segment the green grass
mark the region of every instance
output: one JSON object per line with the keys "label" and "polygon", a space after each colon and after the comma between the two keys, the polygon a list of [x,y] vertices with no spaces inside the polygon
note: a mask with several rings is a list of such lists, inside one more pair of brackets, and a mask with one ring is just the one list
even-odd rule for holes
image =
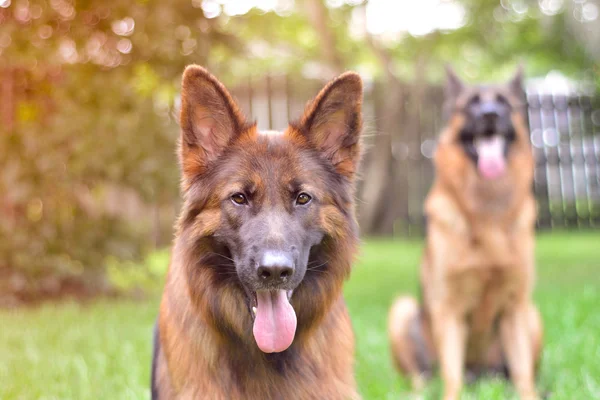
{"label": "green grass", "polygon": [[[545,324],[545,345],[538,386],[541,392],[549,394],[551,399],[600,399],[600,235],[596,233],[539,234],[537,245],[537,283],[534,300],[539,307]],[[391,365],[386,330],[387,312],[394,295],[404,293],[417,294],[416,274],[422,247],[421,243],[378,241],[367,243],[363,250],[363,256],[346,288],[347,299],[357,336],[357,378],[364,397],[368,399],[397,399],[399,394],[409,392],[408,383],[399,377]],[[483,380],[464,391],[462,399],[496,399],[517,398],[511,386],[500,380]],[[442,384],[436,379],[427,389],[425,398],[440,398]]]}
{"label": "green grass", "polygon": [[[151,344],[151,331],[158,305],[158,297],[144,302],[102,300],[89,305],[67,304],[47,305],[34,309],[0,312],[0,399],[140,399],[149,397],[148,387]],[[600,233],[540,234],[537,247],[538,281],[535,296],[545,323],[545,347],[538,387],[553,399],[600,399],[600,244]],[[388,349],[386,322],[388,307],[397,293],[416,293],[417,270],[422,244],[418,241],[369,240],[364,244],[361,257],[345,290],[357,338],[357,355],[356,374],[364,399],[398,399],[408,394],[408,384],[393,371]],[[483,380],[465,390],[463,399],[502,399],[515,397],[511,386],[499,380]],[[441,387],[439,380],[434,380],[427,388],[424,398],[439,398]]]}

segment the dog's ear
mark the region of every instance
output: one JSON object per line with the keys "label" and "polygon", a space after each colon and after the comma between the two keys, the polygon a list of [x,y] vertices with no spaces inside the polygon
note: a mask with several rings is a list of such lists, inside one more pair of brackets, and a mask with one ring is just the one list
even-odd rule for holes
{"label": "dog's ear", "polygon": [[524,91],[524,69],[523,64],[519,64],[516,71],[513,76],[508,82],[508,86],[511,93],[519,98],[523,97]]}
{"label": "dog's ear", "polygon": [[447,101],[454,101],[460,95],[463,90],[465,85],[462,81],[458,76],[450,65],[446,65],[445,68],[446,73],[445,96]]}
{"label": "dog's ear", "polygon": [[182,83],[180,125],[181,129],[181,142],[180,155],[184,177],[189,177],[203,172],[208,164],[218,158],[232,139],[243,131],[246,120],[229,93],[221,83],[205,69],[196,65],[190,65],[184,71]]}
{"label": "dog's ear", "polygon": [[298,129],[303,136],[335,166],[337,172],[351,179],[356,171],[360,157],[360,136],[362,128],[362,114],[361,110],[363,90],[361,77],[355,72],[346,72],[327,84],[320,92],[313,101],[308,104],[300,123]]}

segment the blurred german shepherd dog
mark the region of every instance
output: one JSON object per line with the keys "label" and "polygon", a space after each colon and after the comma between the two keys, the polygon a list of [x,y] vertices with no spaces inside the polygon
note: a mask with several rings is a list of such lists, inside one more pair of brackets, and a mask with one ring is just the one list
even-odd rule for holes
{"label": "blurred german shepherd dog", "polygon": [[329,83],[306,108],[302,118],[282,132],[259,132],[256,125],[247,122],[225,87],[202,67],[191,65],[183,73],[180,148],[183,202],[156,328],[151,386],[153,399],[358,399],[353,370],[354,336],[341,288],[350,271],[358,242],[353,196],[355,176],[360,156],[362,81],[357,74],[348,72]]}
{"label": "blurred german shepherd dog", "polygon": [[521,68],[506,85],[469,87],[464,85],[452,70],[448,69],[446,96],[447,124],[440,137],[435,157],[436,178],[425,203],[428,233],[420,273],[422,304],[407,296],[395,300],[389,315],[389,332],[394,360],[398,369],[410,377],[414,388],[418,389],[432,372],[433,366],[439,366],[444,385],[444,399],[459,399],[465,368],[469,376],[477,376],[483,373],[500,372],[509,375],[522,399],[537,399],[534,377],[542,346],[542,322],[531,297],[534,284],[534,225],[536,209],[532,192],[533,160],[525,118]]}

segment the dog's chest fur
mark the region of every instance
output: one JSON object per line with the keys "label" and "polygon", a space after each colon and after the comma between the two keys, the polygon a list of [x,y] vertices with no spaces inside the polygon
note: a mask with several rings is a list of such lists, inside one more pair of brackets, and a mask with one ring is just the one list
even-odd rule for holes
{"label": "dog's chest fur", "polygon": [[497,322],[500,315],[515,302],[520,294],[527,292],[532,280],[533,266],[528,253],[528,241],[532,236],[532,229],[535,216],[535,205],[532,195],[524,196],[517,204],[518,194],[512,189],[515,183],[509,180],[496,182],[491,185],[466,178],[464,188],[471,202],[466,208],[474,212],[468,214],[446,190],[434,185],[426,206],[430,220],[430,229],[427,246],[428,256],[422,271],[422,280],[426,283],[426,301],[447,303],[466,319],[468,332],[467,361],[479,360],[497,332]]}

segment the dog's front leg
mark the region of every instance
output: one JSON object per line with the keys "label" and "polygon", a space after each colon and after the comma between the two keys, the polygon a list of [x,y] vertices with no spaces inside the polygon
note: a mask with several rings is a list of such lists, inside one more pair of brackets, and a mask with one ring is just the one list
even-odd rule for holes
{"label": "dog's front leg", "polygon": [[444,400],[455,400],[459,399],[462,386],[466,339],[466,328],[464,320],[456,311],[448,307],[441,306],[436,310],[432,310],[432,324],[435,343],[438,354],[440,364],[440,368],[444,385]]}
{"label": "dog's front leg", "polygon": [[528,310],[528,303],[525,301],[521,301],[506,312],[501,321],[500,328],[501,339],[508,366],[512,380],[519,395],[522,400],[531,400],[538,399],[535,387],[534,378],[534,363],[531,339],[529,331]]}

